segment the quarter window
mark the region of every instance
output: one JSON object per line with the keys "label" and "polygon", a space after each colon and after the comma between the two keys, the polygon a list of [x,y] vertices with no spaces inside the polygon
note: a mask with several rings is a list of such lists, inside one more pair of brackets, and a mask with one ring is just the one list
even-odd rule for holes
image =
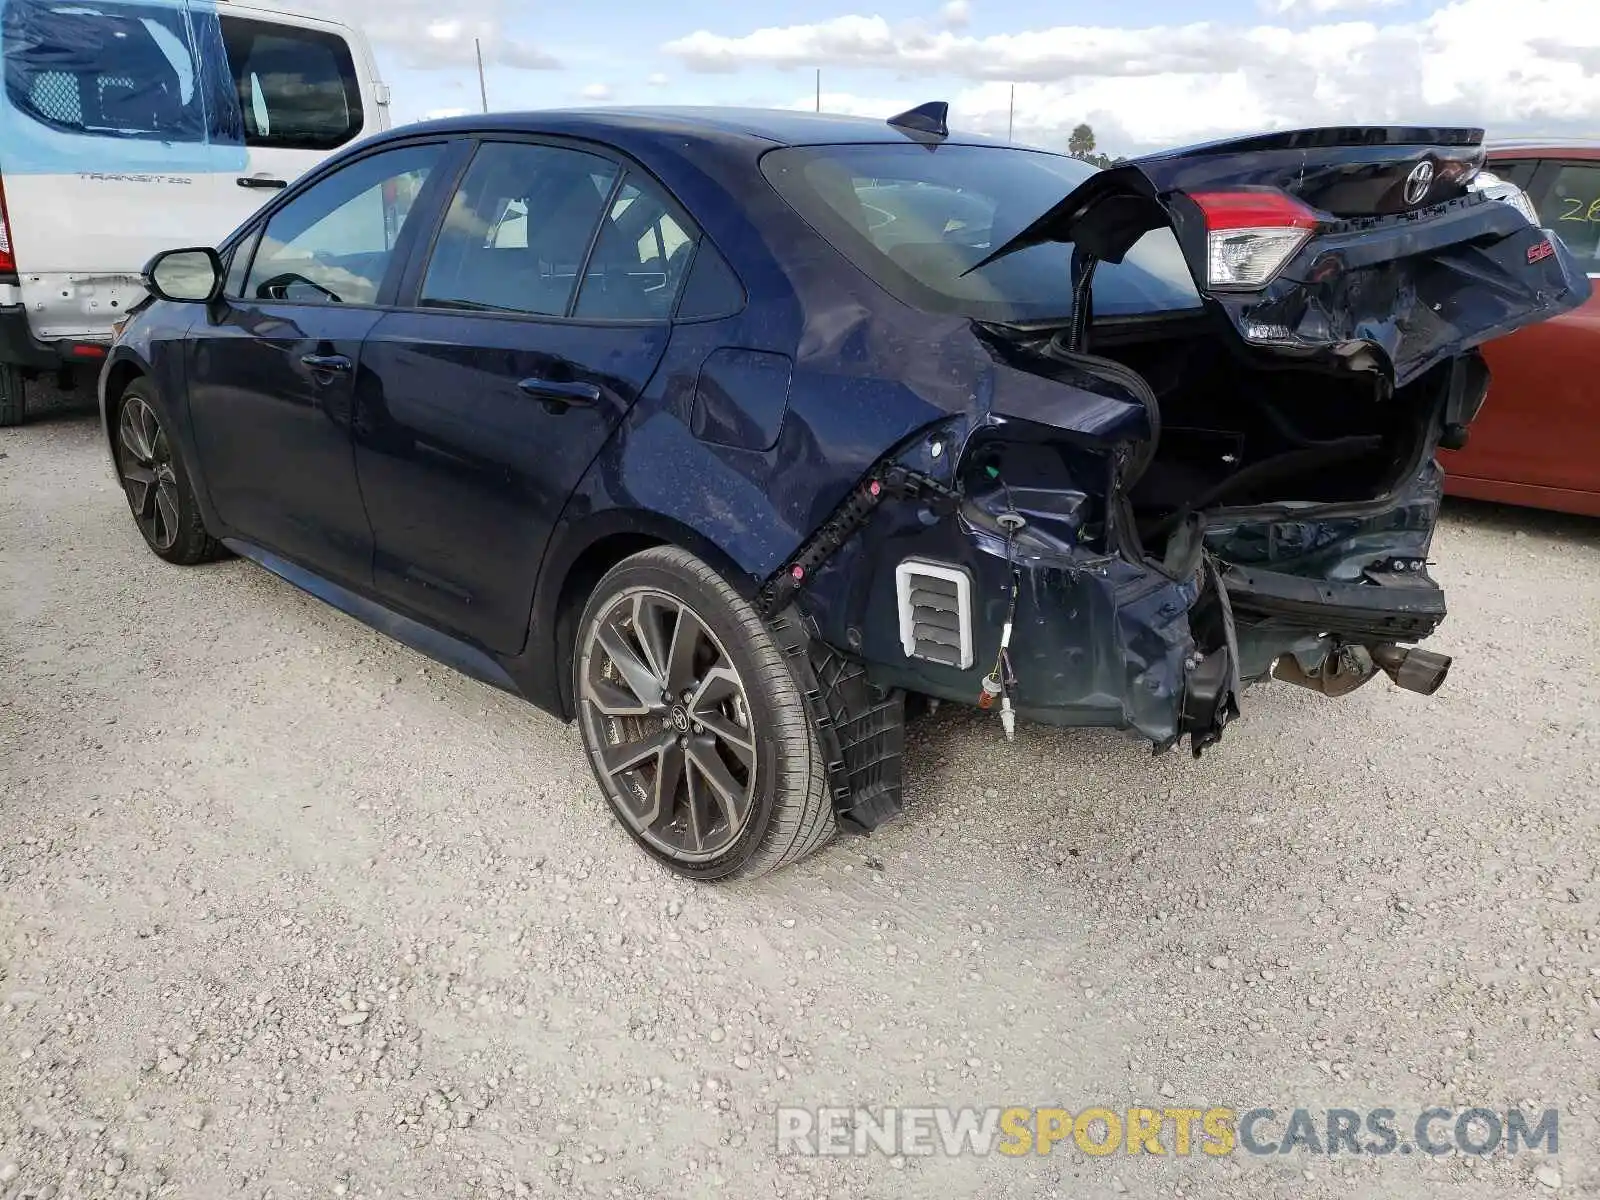
{"label": "quarter window", "polygon": [[222,17],[222,33],[243,119],[246,144],[254,146],[321,151],[333,150],[358,136],[365,123],[359,81],[350,47],[343,38],[331,32],[226,16]]}
{"label": "quarter window", "polygon": [[1539,163],[1538,159],[1520,159],[1504,160],[1496,159],[1486,163],[1483,170],[1507,182],[1512,183],[1526,191],[1530,186]]}
{"label": "quarter window", "polygon": [[246,288],[246,299],[316,304],[375,304],[401,233],[419,193],[444,150],[439,143],[404,147],[366,157],[322,180],[286,204],[269,221],[251,267]]}
{"label": "quarter window", "polygon": [[423,283],[420,304],[425,307],[564,317],[570,310],[584,256],[615,185],[618,167],[604,158],[564,148],[516,143],[489,143],[480,149],[451,203]]}
{"label": "quarter window", "polygon": [[658,188],[638,176],[630,176],[621,188],[604,223],[587,270],[574,315],[593,319],[643,320],[668,318],[693,255],[695,242],[671,212]]}

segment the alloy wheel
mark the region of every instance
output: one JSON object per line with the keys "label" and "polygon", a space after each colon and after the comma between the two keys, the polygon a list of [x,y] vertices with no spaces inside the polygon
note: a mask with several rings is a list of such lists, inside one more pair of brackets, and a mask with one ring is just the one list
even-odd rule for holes
{"label": "alloy wheel", "polygon": [[721,642],[691,606],[661,591],[636,587],[619,595],[587,629],[580,668],[581,710],[591,754],[614,807],[637,835],[666,856],[689,864],[707,861],[726,851],[742,834],[752,813],[759,753],[745,684]]}
{"label": "alloy wheel", "polygon": [[137,395],[129,395],[123,405],[119,425],[120,450],[119,463],[128,500],[136,522],[149,543],[158,551],[169,551],[179,538],[179,494],[170,443],[156,415],[147,402]]}

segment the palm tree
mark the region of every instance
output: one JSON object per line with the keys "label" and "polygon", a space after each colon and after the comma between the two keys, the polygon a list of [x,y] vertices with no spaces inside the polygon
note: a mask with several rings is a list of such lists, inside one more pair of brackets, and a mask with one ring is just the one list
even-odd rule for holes
{"label": "palm tree", "polygon": [[1069,153],[1075,157],[1084,158],[1091,154],[1095,148],[1095,137],[1092,129],[1087,123],[1080,123],[1071,132],[1068,143]]}

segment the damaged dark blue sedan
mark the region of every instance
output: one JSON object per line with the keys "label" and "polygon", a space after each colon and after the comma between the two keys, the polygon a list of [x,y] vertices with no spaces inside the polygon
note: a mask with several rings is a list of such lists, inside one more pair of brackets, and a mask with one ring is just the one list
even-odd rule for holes
{"label": "damaged dark blue sedan", "polygon": [[1489,383],[1478,345],[1581,304],[1590,283],[1514,188],[1480,184],[1480,130],[1360,127],[1276,133],[1134,160],[1113,168],[948,133],[939,104],[880,123],[769,111],[612,110],[461,119],[401,129],[347,151],[283,193],[219,248],[167,252],[146,271],[152,298],[124,324],[101,380],[106,441],[138,527],[158,556],[185,565],[236,552],[422,651],[578,724],[597,778],[623,826],[652,856],[696,879],[758,874],[800,859],[840,828],[868,832],[900,812],[902,728],[909,699],[937,698],[990,708],[1000,737],[1025,720],[1129,729],[1159,750],[1214,744],[1238,713],[1243,684],[1271,677],[1339,696],[1382,674],[1419,693],[1438,689],[1450,659],[1419,648],[1446,616],[1426,563],[1442,494],[1436,449],[1462,445]]}

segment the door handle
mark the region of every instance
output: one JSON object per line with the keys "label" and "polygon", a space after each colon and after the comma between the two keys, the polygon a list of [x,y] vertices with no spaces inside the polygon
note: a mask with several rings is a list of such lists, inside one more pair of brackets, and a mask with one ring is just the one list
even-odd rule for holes
{"label": "door handle", "polygon": [[353,368],[353,361],[347,356],[335,354],[305,354],[300,361],[315,374],[341,374],[350,372]]}
{"label": "door handle", "polygon": [[254,177],[239,177],[236,181],[241,188],[254,189],[280,190],[288,187],[288,180],[259,176]]}
{"label": "door handle", "polygon": [[541,401],[554,416],[564,414],[571,406],[590,407],[598,404],[601,398],[601,389],[592,383],[559,381],[531,378],[520,382],[518,386],[523,393]]}

